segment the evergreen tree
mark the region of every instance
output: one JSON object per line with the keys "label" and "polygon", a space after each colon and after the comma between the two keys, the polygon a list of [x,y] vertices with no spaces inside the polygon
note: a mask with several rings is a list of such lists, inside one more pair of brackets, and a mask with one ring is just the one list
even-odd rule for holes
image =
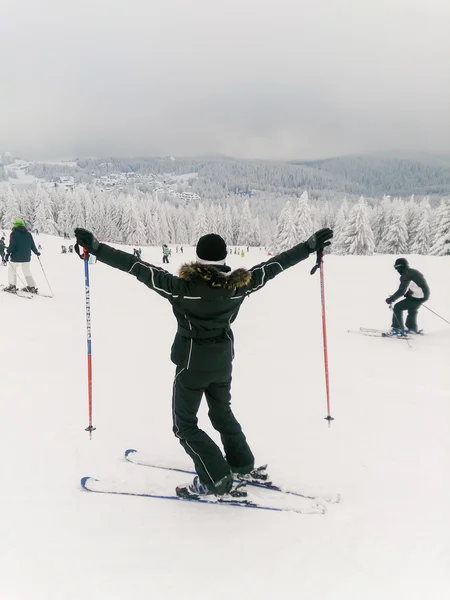
{"label": "evergreen tree", "polygon": [[333,242],[331,247],[334,254],[345,254],[346,250],[347,249],[345,245],[346,237],[346,231],[347,223],[349,215],[349,208],[348,203],[345,197],[337,214],[337,215],[334,227],[334,235]]}
{"label": "evergreen tree", "polygon": [[390,220],[386,223],[385,232],[382,241],[382,251],[386,254],[404,254],[408,252],[408,232],[406,227],[404,202],[399,199],[394,199],[390,216]]}
{"label": "evergreen tree", "polygon": [[250,209],[249,202],[247,198],[246,198],[243,205],[241,215],[239,230],[238,244],[248,246],[246,245],[251,245],[254,241],[255,236],[254,231],[254,224]]}
{"label": "evergreen tree", "polygon": [[375,209],[371,223],[374,237],[375,247],[378,253],[383,253],[383,241],[387,225],[389,222],[392,209],[391,197],[385,195],[382,201]]}
{"label": "evergreen tree", "polygon": [[200,237],[209,233],[209,225],[205,208],[204,204],[200,203],[198,206],[196,213],[194,227],[194,238],[191,242],[195,244]]}
{"label": "evergreen tree", "polygon": [[438,220],[436,232],[433,245],[431,249],[431,254],[438,256],[450,255],[450,199],[442,200],[438,210]]}
{"label": "evergreen tree", "polygon": [[40,232],[38,233],[44,233],[52,235],[58,235],[58,227],[54,220],[51,201],[50,197],[46,189],[39,184],[38,183],[36,191],[36,219],[33,227]]}
{"label": "evergreen tree", "polygon": [[431,236],[430,223],[431,209],[428,198],[428,196],[421,201],[418,210],[417,226],[415,228],[414,240],[410,238],[410,252],[414,254],[428,254],[430,247],[430,240]]}
{"label": "evergreen tree", "polygon": [[145,244],[146,238],[146,232],[136,205],[131,196],[127,196],[124,206],[123,219],[122,226],[123,224],[123,234],[126,245],[141,245]]}
{"label": "evergreen tree", "polygon": [[298,200],[293,216],[297,237],[298,243],[308,239],[312,234],[314,227],[311,208],[308,203],[308,194],[305,189]]}
{"label": "evergreen tree", "polygon": [[368,207],[363,197],[361,197],[358,203],[354,205],[350,213],[345,231],[345,239],[343,246],[347,254],[360,255],[372,255],[375,247],[373,236],[368,214]]}
{"label": "evergreen tree", "polygon": [[11,185],[6,185],[6,203],[3,219],[3,226],[8,229],[12,229],[13,223],[16,218],[21,218],[19,202],[18,199],[12,189]]}
{"label": "evergreen tree", "polygon": [[278,254],[298,244],[297,229],[293,217],[291,206],[291,203],[288,199],[281,213],[278,221],[278,225],[275,243],[275,252]]}

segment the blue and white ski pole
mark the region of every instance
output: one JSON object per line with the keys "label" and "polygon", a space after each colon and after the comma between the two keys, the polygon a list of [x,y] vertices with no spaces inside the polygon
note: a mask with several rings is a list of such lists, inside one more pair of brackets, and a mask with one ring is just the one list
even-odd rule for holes
{"label": "blue and white ski pole", "polygon": [[89,426],[85,430],[89,432],[90,438],[92,440],[92,432],[96,429],[92,424],[93,401],[92,400],[92,355],[91,332],[90,298],[89,264],[89,255],[86,249],[83,249],[83,254],[81,254],[78,244],[75,244],[75,252],[84,260],[85,276],[85,300],[86,316],[87,338],[87,359],[88,391]]}

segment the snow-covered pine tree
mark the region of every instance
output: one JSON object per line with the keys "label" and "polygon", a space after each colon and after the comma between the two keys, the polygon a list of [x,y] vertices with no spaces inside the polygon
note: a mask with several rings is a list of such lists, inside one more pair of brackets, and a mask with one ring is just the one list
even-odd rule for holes
{"label": "snow-covered pine tree", "polygon": [[223,211],[223,229],[222,236],[228,245],[231,245],[233,241],[232,217],[231,208],[228,204]]}
{"label": "snow-covered pine tree", "polygon": [[438,209],[438,219],[436,231],[434,238],[434,242],[430,252],[432,255],[439,256],[450,255],[450,199],[443,199]]}
{"label": "snow-covered pine tree", "polygon": [[[5,205],[6,203],[3,219],[3,225],[5,229],[11,229],[13,225],[14,219],[21,218],[19,201],[13,190],[11,185],[6,185],[6,198]],[[29,226],[31,224],[25,223]]]}
{"label": "snow-covered pine tree", "polygon": [[209,225],[206,212],[205,207],[203,203],[199,203],[196,213],[194,227],[194,239],[191,241],[194,245],[200,237],[209,233]]}
{"label": "snow-covered pine tree", "polygon": [[58,227],[54,220],[50,196],[45,188],[38,182],[36,190],[36,217],[34,227],[38,232],[52,235],[58,235]]}
{"label": "snow-covered pine tree", "polygon": [[430,224],[431,209],[428,197],[425,197],[418,206],[417,223],[415,230],[414,239],[410,239],[409,251],[414,254],[429,254],[431,233]]}
{"label": "snow-covered pine tree", "polygon": [[288,200],[285,204],[280,214],[275,242],[275,252],[278,254],[290,248],[299,243],[297,231],[292,212],[291,201]]}
{"label": "snow-covered pine tree", "polygon": [[350,212],[345,230],[345,240],[342,247],[346,254],[359,255],[372,255],[375,247],[373,235],[368,215],[368,208],[364,198],[361,196],[359,202],[355,204]]}
{"label": "snow-covered pine tree", "polygon": [[293,212],[293,216],[297,237],[297,243],[307,240],[313,234],[314,227],[311,208],[308,201],[308,193],[305,189],[298,200]]}
{"label": "snow-covered pine tree", "polygon": [[404,202],[401,199],[397,198],[392,201],[392,207],[389,220],[385,226],[385,232],[381,244],[382,252],[385,254],[404,254],[408,252],[408,232],[406,227]]}
{"label": "snow-covered pine tree", "polygon": [[345,239],[346,241],[346,231],[347,223],[350,211],[347,199],[345,197],[336,216],[334,228],[334,237],[332,243],[330,247],[332,252],[335,254],[345,254],[346,252]]}
{"label": "snow-covered pine tree", "polygon": [[391,197],[385,194],[381,203],[376,206],[371,223],[374,239],[375,247],[378,253],[382,253],[383,249],[382,244],[385,233],[387,222],[389,224],[392,207]]}
{"label": "snow-covered pine tree", "polygon": [[420,215],[419,214],[419,206],[415,200],[415,196],[413,194],[409,201],[405,203],[405,220],[408,236],[408,252],[411,252],[412,246],[416,238],[417,228],[418,228]]}
{"label": "snow-covered pine tree", "polygon": [[145,244],[146,238],[146,232],[136,205],[131,196],[127,196],[125,200],[124,207],[122,224],[125,243],[129,245],[141,245]]}

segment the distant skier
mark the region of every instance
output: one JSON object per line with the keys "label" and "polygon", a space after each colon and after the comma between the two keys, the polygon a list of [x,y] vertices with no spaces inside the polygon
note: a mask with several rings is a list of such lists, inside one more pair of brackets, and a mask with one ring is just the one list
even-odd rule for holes
{"label": "distant skier", "polygon": [[[402,296],[406,297],[394,305],[392,321],[392,327],[389,333],[392,335],[405,335],[405,333],[418,333],[417,318],[417,313],[421,305],[429,299],[430,291],[427,283],[422,273],[410,267],[408,261],[404,258],[398,258],[395,262],[394,267],[400,275],[400,284],[398,290],[391,296],[386,299],[386,303],[390,305]],[[403,311],[408,311],[406,322],[406,331],[403,322]]]}
{"label": "distant skier", "polygon": [[67,253],[67,249],[65,245],[61,245],[61,253]]}
{"label": "distant skier", "polygon": [[6,246],[5,243],[5,239],[6,238],[2,237],[0,239],[0,253],[1,261],[3,266],[6,266],[5,255]]}
{"label": "distant skier", "polygon": [[[254,468],[254,457],[243,432],[230,407],[231,395],[232,362],[234,357],[234,337],[230,325],[234,321],[243,302],[248,295],[261,289],[270,280],[288,268],[304,260],[312,253],[329,245],[334,232],[329,229],[322,229],[311,236],[308,240],[249,270],[240,268],[233,271],[225,264],[227,253],[225,241],[218,234],[210,234],[200,237],[196,247],[196,262],[182,265],[178,277],[161,268],[138,260],[132,255],[100,243],[88,230],[76,228],[75,233],[79,245],[98,257],[99,261],[131,274],[171,303],[178,326],[171,353],[171,360],[176,366],[172,400],[173,430],[186,452],[193,460],[197,474],[192,483],[176,488],[177,495],[184,498],[196,498],[207,495],[221,496],[224,501],[246,498],[244,480],[267,480],[267,471]],[[197,416],[203,394],[205,394],[212,425],[220,434],[225,453],[225,459],[221,450],[207,434],[198,427]],[[233,473],[242,478],[239,483],[234,482]]]}
{"label": "distant skier", "polygon": [[169,264],[169,261],[170,251],[166,243],[162,246],[163,258],[163,263],[165,263]]}
{"label": "distant skier", "polygon": [[10,259],[8,275],[9,286],[4,289],[4,291],[15,293],[17,290],[16,281],[17,283],[17,269],[21,265],[26,282],[25,291],[37,294],[38,292],[30,270],[31,252],[33,252],[36,256],[40,256],[40,253],[36,247],[32,234],[26,228],[23,219],[16,219],[13,224],[13,228],[11,233],[9,246],[7,250],[6,260]]}

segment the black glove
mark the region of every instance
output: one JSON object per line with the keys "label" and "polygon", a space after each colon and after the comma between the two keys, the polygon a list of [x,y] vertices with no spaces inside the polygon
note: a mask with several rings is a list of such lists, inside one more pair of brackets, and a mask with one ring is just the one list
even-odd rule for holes
{"label": "black glove", "polygon": [[37,256],[39,257],[41,254],[40,252],[37,252],[36,255]]}
{"label": "black glove", "polygon": [[333,236],[333,231],[329,228],[324,228],[314,233],[305,243],[310,253],[312,253],[323,249],[331,244],[330,240]]}
{"label": "black glove", "polygon": [[389,298],[385,298],[387,299],[385,300],[387,304],[392,304],[393,301],[392,301],[391,297],[387,297]]}
{"label": "black glove", "polygon": [[91,254],[96,255],[99,248],[100,244],[93,234],[85,229],[81,228],[76,228],[75,231],[76,240],[78,245],[84,248]]}

